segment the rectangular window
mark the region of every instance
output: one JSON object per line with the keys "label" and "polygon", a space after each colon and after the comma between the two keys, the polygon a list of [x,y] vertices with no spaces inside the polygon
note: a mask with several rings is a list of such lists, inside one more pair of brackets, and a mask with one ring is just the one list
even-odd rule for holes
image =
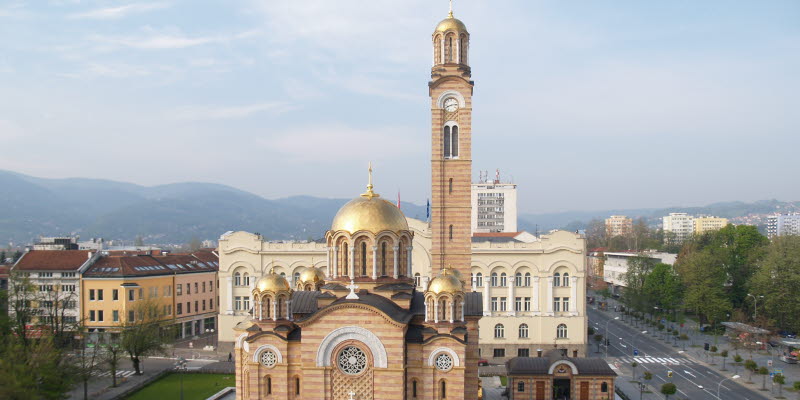
{"label": "rectangular window", "polygon": [[68,309],[75,309],[77,304],[75,300],[69,300],[64,303],[64,307]]}
{"label": "rectangular window", "polygon": [[236,296],[235,299],[235,310],[242,310],[242,297],[238,296]]}
{"label": "rectangular window", "polygon": [[498,298],[496,297],[492,297],[491,300],[491,310],[494,311],[498,311]]}
{"label": "rectangular window", "polygon": [[559,297],[555,297],[553,300],[553,311],[556,312],[560,312],[560,299]]}
{"label": "rectangular window", "polygon": [[199,312],[200,311],[199,306],[199,301],[196,301],[195,300],[194,305],[195,312]]}
{"label": "rectangular window", "polygon": [[525,348],[519,348],[518,351],[518,357],[529,357],[529,349]]}
{"label": "rectangular window", "polygon": [[522,298],[520,297],[516,297],[515,300],[515,306],[514,310],[518,312],[521,311],[522,311]]}
{"label": "rectangular window", "polygon": [[209,309],[213,309],[212,310],[214,309],[213,303],[214,301],[213,299],[209,299]]}
{"label": "rectangular window", "polygon": [[113,310],[112,312],[112,316],[113,322],[119,322],[119,311],[117,310]]}
{"label": "rectangular window", "polygon": [[177,296],[181,296],[182,294],[182,284],[177,284],[176,294]]}
{"label": "rectangular window", "polygon": [[564,312],[569,312],[569,297],[566,297],[562,298],[562,307]]}
{"label": "rectangular window", "polygon": [[90,310],[89,313],[89,320],[92,322],[96,321],[96,317],[95,310]]}
{"label": "rectangular window", "polygon": [[103,322],[104,320],[104,312],[103,310],[99,310],[98,313],[98,320],[99,322]]}
{"label": "rectangular window", "polygon": [[172,315],[172,305],[167,305],[167,315]]}
{"label": "rectangular window", "polygon": [[206,291],[206,284],[204,281],[202,284],[202,292],[205,293]]}
{"label": "rectangular window", "polygon": [[191,313],[191,302],[186,302],[186,311],[187,313]]}
{"label": "rectangular window", "polygon": [[199,288],[199,286],[197,282],[196,283],[195,281],[194,286],[195,293],[199,293],[198,286]]}
{"label": "rectangular window", "polygon": [[524,300],[524,311],[531,311],[531,298],[529,297],[525,297]]}
{"label": "rectangular window", "polygon": [[130,310],[128,316],[128,322],[135,322],[135,312],[132,310]]}
{"label": "rectangular window", "polygon": [[250,309],[250,298],[248,297],[244,297],[243,302],[244,310],[246,311]]}
{"label": "rectangular window", "polygon": [[128,292],[128,300],[130,301],[134,301],[135,299],[135,293],[134,289],[129,289]]}
{"label": "rectangular window", "polygon": [[143,288],[139,288],[139,297],[138,295],[139,300],[142,300],[144,297],[144,290]]}
{"label": "rectangular window", "polygon": [[506,311],[507,309],[507,298],[505,297],[501,297],[500,300],[500,311]]}
{"label": "rectangular window", "polygon": [[164,292],[164,297],[171,297],[172,289],[173,288],[169,285],[164,286],[163,294]]}
{"label": "rectangular window", "polygon": [[188,283],[186,285],[186,292],[188,294],[186,295],[191,294],[191,285],[192,284]]}
{"label": "rectangular window", "polygon": [[95,291],[94,289],[90,289],[89,292],[89,299],[90,301],[94,301],[95,299]]}
{"label": "rectangular window", "polygon": [[76,290],[76,285],[63,285],[62,287],[62,291],[69,292],[73,292],[73,294]]}
{"label": "rectangular window", "polygon": [[177,315],[182,315],[182,303],[177,303],[176,305],[176,309]]}
{"label": "rectangular window", "polygon": [[209,291],[212,291],[213,293],[213,282],[211,281],[209,281]]}
{"label": "rectangular window", "polygon": [[205,311],[206,309],[206,300],[202,300],[202,310]]}
{"label": "rectangular window", "polygon": [[104,300],[103,291],[103,289],[98,289],[97,296],[97,300],[100,301]]}
{"label": "rectangular window", "polygon": [[118,301],[119,299],[119,293],[118,289],[113,289],[112,292],[112,300],[114,301]]}
{"label": "rectangular window", "polygon": [[503,348],[497,348],[493,349],[493,357],[497,358],[501,358],[505,357],[505,349]]}

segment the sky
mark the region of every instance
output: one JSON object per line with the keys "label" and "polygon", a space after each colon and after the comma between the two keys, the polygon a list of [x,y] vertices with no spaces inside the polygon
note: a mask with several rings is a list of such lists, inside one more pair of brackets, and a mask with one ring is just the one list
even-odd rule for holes
{"label": "sky", "polygon": [[[369,160],[373,162],[376,192],[424,205],[430,191],[430,106],[427,89],[432,61],[431,34],[448,9],[447,0],[282,0],[28,1],[2,0],[0,12],[0,168],[41,177],[89,177],[152,185],[188,181],[223,183],[272,199],[300,194],[348,199],[364,191]],[[800,200],[798,153],[800,140],[800,1],[607,1],[455,0],[454,11],[471,33],[470,59],[475,87],[473,101],[473,176],[483,169],[519,184],[519,211],[529,213],[600,209],[705,205],[716,201],[773,199]]]}

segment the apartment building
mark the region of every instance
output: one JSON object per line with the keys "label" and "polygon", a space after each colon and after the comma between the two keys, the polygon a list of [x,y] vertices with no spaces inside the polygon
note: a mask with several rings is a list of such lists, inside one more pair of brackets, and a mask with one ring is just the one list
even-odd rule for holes
{"label": "apartment building", "polygon": [[605,220],[605,224],[606,232],[608,237],[623,236],[628,235],[632,233],[632,229],[633,223],[632,219],[626,216],[620,215],[613,215]]}
{"label": "apartment building", "polygon": [[497,180],[473,183],[471,187],[471,224],[473,233],[508,232],[517,232],[517,185],[512,183],[503,183]]}
{"label": "apartment building", "polygon": [[707,232],[719,230],[726,226],[728,223],[728,219],[726,218],[710,216],[699,216],[694,219],[694,234],[699,235]]}
{"label": "apartment building", "polygon": [[767,219],[767,235],[770,239],[776,236],[795,235],[800,235],[800,213],[794,213],[790,214],[780,214],[769,216]]}
{"label": "apartment building", "polygon": [[626,277],[631,259],[638,256],[644,256],[652,259],[658,263],[663,263],[673,265],[678,254],[652,251],[647,251],[638,253],[634,252],[607,252],[603,253],[603,279],[609,286],[613,293],[620,293],[620,288],[626,287]]}
{"label": "apartment building", "polygon": [[694,217],[685,213],[670,213],[669,215],[662,218],[663,224],[663,231],[666,233],[670,233],[673,235],[665,235],[665,240],[673,240],[678,243],[680,243],[690,238],[694,232]]}

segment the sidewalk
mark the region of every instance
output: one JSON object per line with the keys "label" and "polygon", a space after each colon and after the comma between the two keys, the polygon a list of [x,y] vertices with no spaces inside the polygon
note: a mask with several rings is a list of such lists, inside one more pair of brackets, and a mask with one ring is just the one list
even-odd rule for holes
{"label": "sidewalk", "polygon": [[[767,391],[760,391],[762,379],[761,375],[753,374],[753,384],[747,384],[748,373],[743,366],[744,360],[752,359],[760,366],[766,366],[771,373],[778,371],[785,376],[786,380],[784,387],[783,396],[788,398],[797,396],[785,389],[791,388],[793,383],[800,380],[800,364],[786,364],[779,360],[779,354],[767,344],[767,348],[773,352],[741,350],[737,353],[743,358],[742,365],[735,365],[733,359],[736,353],[725,335],[710,335],[700,332],[698,322],[687,318],[681,331],[689,336],[684,355],[712,369],[729,378],[736,374],[742,376],[734,382],[748,389],[757,391],[766,396],[777,396],[779,392],[777,385],[772,385],[771,375],[767,377]],[[722,371],[723,360],[721,356],[712,357],[704,352],[703,343],[708,343],[712,346],[716,346],[719,352],[727,350],[729,355],[725,363],[726,371]],[[619,307],[621,303],[615,299],[608,297],[608,309],[604,311],[599,309],[595,310],[614,316],[621,316],[621,313],[613,311],[615,306]],[[632,327],[636,326],[626,318],[622,323]],[[641,330],[652,331],[652,327],[643,327],[640,322]],[[599,297],[595,292],[587,295]],[[683,349],[682,343],[678,340],[679,348]],[[772,367],[767,366],[771,359]],[[670,323],[677,327],[676,323]]]}

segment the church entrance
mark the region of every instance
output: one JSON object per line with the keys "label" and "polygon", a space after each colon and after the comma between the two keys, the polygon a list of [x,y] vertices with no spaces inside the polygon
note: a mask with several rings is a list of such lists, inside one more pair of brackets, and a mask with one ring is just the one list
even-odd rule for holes
{"label": "church entrance", "polygon": [[553,379],[553,400],[570,400],[570,379]]}

